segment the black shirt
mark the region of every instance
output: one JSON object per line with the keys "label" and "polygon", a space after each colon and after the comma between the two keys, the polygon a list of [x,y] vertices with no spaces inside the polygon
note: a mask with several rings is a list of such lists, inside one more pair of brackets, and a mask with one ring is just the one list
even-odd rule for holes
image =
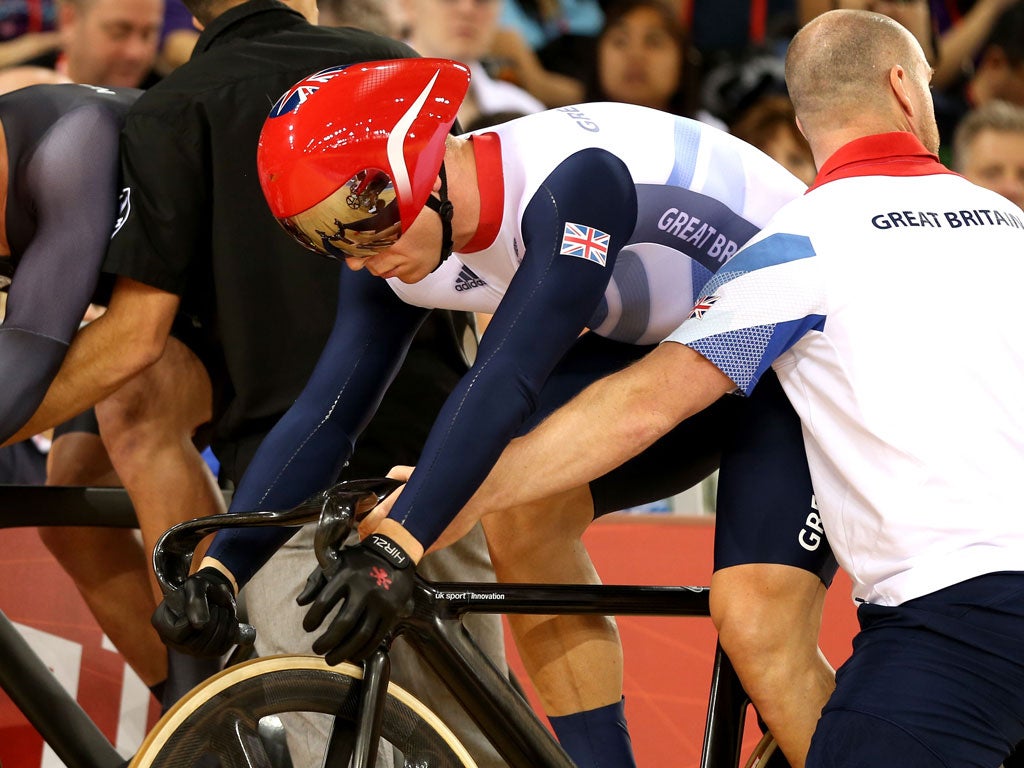
{"label": "black shirt", "polygon": [[[240,440],[247,443],[241,450],[246,455],[296,397],[319,356],[334,321],[341,264],[314,255],[295,243],[271,216],[259,186],[255,158],[259,132],[273,104],[282,93],[305,76],[330,66],[415,55],[407,45],[357,29],[316,27],[276,0],[254,0],[226,11],[205,29],[190,60],[144,94],[129,113],[122,138],[123,175],[130,190],[130,214],[111,244],[104,269],[181,296],[191,338],[183,339],[202,356],[222,395],[213,444],[229,476],[237,475],[232,454]],[[429,402],[431,388],[438,388],[437,405],[458,373],[450,360],[437,360],[437,343],[453,354],[453,341],[441,332],[426,348],[418,393]],[[434,414],[423,414],[424,432]]]}

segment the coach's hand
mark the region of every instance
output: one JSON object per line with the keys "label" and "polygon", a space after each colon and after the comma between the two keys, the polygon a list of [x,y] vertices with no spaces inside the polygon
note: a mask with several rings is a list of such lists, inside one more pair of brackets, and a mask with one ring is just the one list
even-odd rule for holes
{"label": "coach's hand", "polygon": [[204,567],[186,579],[182,586],[165,597],[152,616],[151,622],[167,646],[187,654],[204,657],[220,657],[240,641],[240,630],[236,612],[235,596],[230,580],[216,568]]}
{"label": "coach's hand", "polygon": [[398,620],[412,613],[415,566],[409,555],[390,538],[374,532],[357,546],[341,550],[336,560],[313,574],[297,599],[298,605],[309,606],[302,625],[307,632],[315,631],[339,602],[343,603],[325,631],[313,644],[312,649],[332,665],[347,660],[359,661],[373,653]]}

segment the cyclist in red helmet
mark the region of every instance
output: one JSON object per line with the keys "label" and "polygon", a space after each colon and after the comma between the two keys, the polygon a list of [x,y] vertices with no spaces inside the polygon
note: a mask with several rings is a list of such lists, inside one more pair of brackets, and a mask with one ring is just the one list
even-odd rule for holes
{"label": "cyclist in red helmet", "polygon": [[[705,281],[758,231],[781,205],[803,193],[803,185],[764,154],[729,135],[698,122],[626,104],[590,104],[560,108],[458,138],[447,135],[470,79],[465,66],[447,60],[423,59],[366,63],[314,74],[288,91],[275,106],[263,129],[258,155],[260,180],[273,214],[306,248],[349,265],[339,282],[345,308],[302,395],[265,441],[236,492],[234,508],[275,509],[299,489],[312,494],[332,482],[374,409],[426,308],[448,307],[494,314],[474,363],[436,420],[419,463],[385,520],[326,573],[317,573],[300,599],[311,606],[304,623],[309,632],[328,624],[313,647],[330,661],[363,657],[373,650],[409,605],[413,565],[442,534],[485,477],[505,446],[589,383],[636,360],[674,330],[691,311]],[[816,646],[820,604],[836,566],[825,543],[801,547],[798,535],[813,507],[799,424],[778,386],[749,401],[728,397],[676,428],[635,461],[616,467],[553,506],[513,510],[485,517],[494,566],[501,580],[567,582],[597,579],[579,537],[596,515],[666,497],[699,481],[721,463],[719,528],[729,532],[716,546],[716,594],[736,597],[718,603],[722,640],[784,748],[800,758],[832,677]],[[562,745],[578,765],[633,765],[621,698],[621,651],[613,622],[602,617],[512,617],[513,631]],[[205,560],[242,586],[289,533],[264,529],[218,534]],[[184,647],[208,645],[217,623],[190,622],[164,609],[155,619],[165,638]],[[801,692],[799,701],[787,701],[751,669],[792,676],[786,689]],[[760,599],[770,581],[779,591]],[[341,612],[326,620],[342,598]]]}

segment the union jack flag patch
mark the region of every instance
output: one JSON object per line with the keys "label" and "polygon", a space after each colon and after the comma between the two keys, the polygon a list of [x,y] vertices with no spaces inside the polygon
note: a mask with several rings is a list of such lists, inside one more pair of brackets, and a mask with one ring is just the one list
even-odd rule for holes
{"label": "union jack flag patch", "polygon": [[602,266],[606,265],[608,251],[610,240],[610,235],[594,228],[567,222],[564,228],[560,250],[560,254],[568,255],[585,259],[596,263]]}
{"label": "union jack flag patch", "polygon": [[698,299],[691,312],[688,318],[701,319],[708,310],[717,302],[719,297],[712,295],[707,295]]}

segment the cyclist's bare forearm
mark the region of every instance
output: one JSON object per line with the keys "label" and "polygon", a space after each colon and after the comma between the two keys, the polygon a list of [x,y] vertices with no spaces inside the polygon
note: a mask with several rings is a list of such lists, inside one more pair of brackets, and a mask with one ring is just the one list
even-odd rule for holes
{"label": "cyclist's bare forearm", "polygon": [[49,387],[44,399],[28,422],[4,444],[10,444],[30,437],[76,416],[112,393],[128,380],[156,361],[162,353],[179,304],[180,297],[122,277],[116,284],[107,312],[77,334],[72,341],[59,371]]}
{"label": "cyclist's bare forearm", "polygon": [[724,394],[735,389],[735,384],[708,360],[687,347],[674,343],[664,343],[636,364],[594,383],[524,436],[511,441],[482,486],[466,506],[462,514],[478,517],[492,511],[534,502],[586,484],[640,453],[681,421],[708,406]]}

